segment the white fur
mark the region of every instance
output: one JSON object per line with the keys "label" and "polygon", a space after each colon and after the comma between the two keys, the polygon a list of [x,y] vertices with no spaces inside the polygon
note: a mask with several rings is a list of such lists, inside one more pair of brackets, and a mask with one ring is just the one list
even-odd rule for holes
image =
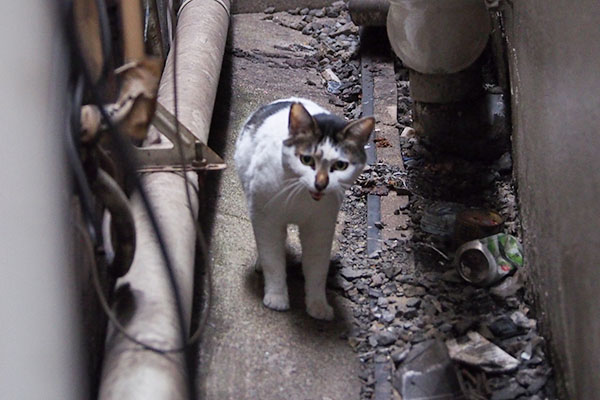
{"label": "white fur", "polygon": [[[315,192],[315,171],[309,166],[302,164],[292,147],[283,146],[283,141],[288,138],[289,107],[267,118],[253,136],[244,125],[237,142],[235,156],[235,164],[245,192],[258,250],[258,265],[264,270],[265,290],[263,302],[267,307],[278,310],[289,309],[289,304],[286,280],[285,254],[286,229],[288,224],[298,224],[302,249],[302,266],[305,277],[306,306],[308,314],[315,318],[329,320],[333,318],[333,310],[326,300],[325,286],[336,219],[345,189],[349,187],[362,170],[363,165],[355,166],[351,164],[346,170],[329,172],[329,183],[323,192],[323,196],[318,202],[311,197],[310,191]],[[325,159],[347,161],[331,143],[324,143],[321,147]],[[279,101],[300,101],[311,115],[329,112],[312,102],[298,97]]]}

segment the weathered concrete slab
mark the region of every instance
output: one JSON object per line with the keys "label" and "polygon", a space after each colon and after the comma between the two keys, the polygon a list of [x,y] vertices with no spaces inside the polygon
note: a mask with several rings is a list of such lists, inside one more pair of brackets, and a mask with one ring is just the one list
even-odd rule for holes
{"label": "weathered concrete slab", "polygon": [[291,310],[283,313],[266,309],[262,304],[262,276],[254,271],[255,245],[242,191],[233,166],[232,157],[237,134],[246,117],[260,105],[278,98],[293,96],[309,97],[340,115],[342,111],[327,103],[327,96],[320,87],[306,85],[307,79],[320,82],[316,71],[263,62],[266,53],[287,52],[276,48],[308,42],[308,38],[298,32],[261,19],[261,14],[233,15],[231,37],[223,71],[224,77],[217,102],[211,135],[212,144],[231,166],[223,172],[211,206],[215,212],[212,230],[213,288],[213,304],[199,360],[199,396],[203,399],[283,399],[287,400],[324,399],[353,399],[359,396],[358,359],[342,336],[350,327],[348,313],[343,299],[330,292],[329,297],[336,311],[336,321],[329,323],[313,320],[305,313],[303,286],[299,265],[290,265],[289,272]]}

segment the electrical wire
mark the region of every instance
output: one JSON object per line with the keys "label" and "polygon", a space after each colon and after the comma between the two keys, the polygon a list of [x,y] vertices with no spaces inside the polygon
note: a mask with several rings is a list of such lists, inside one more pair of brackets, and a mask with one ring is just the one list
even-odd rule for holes
{"label": "electrical wire", "polygon": [[101,235],[101,226],[100,221],[96,216],[96,205],[91,188],[88,182],[84,166],[79,156],[75,140],[74,133],[80,131],[80,113],[83,95],[84,82],[82,77],[78,76],[73,89],[73,94],[70,105],[72,110],[69,123],[70,130],[67,131],[65,143],[66,151],[66,155],[70,163],[76,188],[80,196],[83,211],[86,218],[91,227],[90,236],[95,243]]}
{"label": "electrical wire", "polygon": [[[198,328],[182,346],[178,347],[163,349],[144,343],[127,333],[125,329],[111,310],[107,300],[102,291],[98,293],[105,312],[114,324],[117,330],[121,331],[128,339],[149,350],[159,353],[168,353],[181,352],[191,346],[201,338],[208,316],[208,310],[210,309],[212,286],[212,276],[208,254],[208,246],[202,230],[192,210],[192,204],[189,186],[192,185],[187,174],[189,170],[182,151],[182,142],[181,135],[178,124],[176,130],[176,136],[179,146],[181,163],[183,171],[181,175],[185,182],[186,196],[191,216],[195,223],[197,234],[197,242],[203,257],[203,261],[205,268],[205,298],[203,310],[201,312],[201,317],[198,323]],[[173,80],[175,93],[174,94],[174,106],[176,119],[178,116],[178,103],[176,90],[177,86],[175,74]],[[79,181],[85,182],[85,173],[82,168],[79,168]],[[175,71],[176,69],[176,50],[174,50],[173,61]],[[92,195],[84,197],[92,199],[85,204],[91,204],[93,200]],[[75,163],[80,162],[77,158]],[[91,210],[92,207],[85,207]],[[73,145],[70,150],[74,149]]]}
{"label": "electrical wire", "polygon": [[[185,352],[188,348],[185,322],[181,297],[173,267],[164,239],[150,201],[143,185],[136,171],[134,157],[132,153],[131,145],[124,137],[117,126],[113,124],[107,112],[104,108],[101,96],[97,87],[92,80],[91,76],[75,37],[74,32],[70,32],[71,44],[75,55],[90,90],[92,101],[98,108],[108,127],[108,131],[113,141],[115,153],[123,165],[126,176],[134,185],[137,190],[157,240],[171,287],[174,299],[178,323],[180,327],[182,347],[177,349],[160,349],[142,342],[127,333],[123,326],[119,323],[115,324],[118,330],[127,338],[140,346],[158,353],[177,352]],[[185,353],[184,360],[188,376],[187,383],[188,398],[195,399],[195,386],[192,382],[191,358]],[[100,24],[104,26],[101,30],[103,41],[107,38],[107,34],[110,30],[106,16],[99,13]],[[110,309],[105,297],[101,296],[103,307],[113,323],[118,321]],[[95,284],[97,292],[104,294],[98,284],[100,279],[96,276],[98,280]],[[77,161],[70,158],[72,165],[77,165]],[[72,6],[70,12],[71,20],[74,16]],[[94,239],[98,240],[99,232],[97,231]],[[103,0],[97,0],[97,4],[103,3]],[[73,27],[70,23],[66,27]],[[104,63],[107,64],[107,58]]]}
{"label": "electrical wire", "polygon": [[[103,107],[98,88],[87,78],[92,90],[93,102],[97,105],[116,145],[116,152],[124,165],[127,174],[137,188],[156,235],[170,280],[175,301],[182,334],[182,346],[168,349],[162,349],[141,341],[128,333],[126,329],[120,322],[112,310],[102,289],[98,272],[95,268],[93,274],[94,285],[102,307],[107,316],[118,331],[129,340],[146,349],[161,354],[184,352],[202,338],[207,323],[212,295],[212,277],[207,243],[200,225],[193,212],[191,196],[189,186],[188,166],[183,155],[181,134],[176,123],[176,136],[179,148],[187,201],[192,219],[195,223],[197,243],[203,258],[205,280],[204,285],[205,295],[197,330],[187,339],[185,333],[185,326],[180,295],[167,251],[149,201],[139,178],[135,172],[130,146],[112,122]],[[102,0],[96,0],[99,12],[104,58],[103,71],[108,68],[110,53],[110,30],[108,24],[108,17]],[[85,173],[78,158],[73,157],[77,150],[70,135],[70,160],[74,166],[81,165],[76,169],[76,176],[80,193],[85,193],[87,185],[82,185],[85,180]],[[173,46],[173,63],[174,109],[176,121],[178,120],[177,75],[177,45],[175,40]],[[189,377],[188,381],[190,396],[194,393],[195,387],[190,383],[192,367],[188,364],[190,359],[186,354],[185,359]],[[85,201],[84,206],[93,222],[93,202]],[[83,75],[89,77],[89,73],[86,69],[86,65],[82,62]],[[98,241],[99,231],[96,226],[94,239]],[[173,9],[169,7],[171,18],[175,20]],[[82,90],[78,89],[76,93],[81,96]],[[78,84],[76,88],[82,88],[82,84]],[[81,54],[78,50],[77,54],[81,59]],[[88,200],[93,198],[84,195]],[[73,127],[80,126],[73,123]],[[80,107],[74,107],[76,111]],[[78,128],[72,131],[78,132]],[[107,75],[103,72],[102,77]]]}

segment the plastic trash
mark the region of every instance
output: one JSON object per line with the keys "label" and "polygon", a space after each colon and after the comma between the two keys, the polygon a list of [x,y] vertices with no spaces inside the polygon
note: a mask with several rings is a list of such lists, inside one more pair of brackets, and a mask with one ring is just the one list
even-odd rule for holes
{"label": "plastic trash", "polygon": [[418,344],[413,347],[394,375],[393,382],[394,387],[402,397],[403,400],[446,400],[465,399],[461,377],[450,357],[447,348],[441,340],[430,340]]}
{"label": "plastic trash", "polygon": [[467,242],[458,248],[455,255],[454,263],[460,276],[465,280],[477,286],[485,287],[493,284],[501,280],[512,273],[518,268],[523,266],[522,246],[516,237],[502,233],[487,237]]}
{"label": "plastic trash", "polygon": [[429,233],[446,238],[451,238],[454,232],[457,214],[465,208],[463,205],[457,203],[447,202],[437,202],[426,209],[421,219],[420,225],[422,230]]}
{"label": "plastic trash", "polygon": [[509,372],[517,368],[519,364],[519,361],[494,344],[486,339],[477,332],[471,331],[467,333],[466,340],[449,339],[446,343],[449,353],[451,359],[460,362],[479,368],[486,372],[493,373]]}

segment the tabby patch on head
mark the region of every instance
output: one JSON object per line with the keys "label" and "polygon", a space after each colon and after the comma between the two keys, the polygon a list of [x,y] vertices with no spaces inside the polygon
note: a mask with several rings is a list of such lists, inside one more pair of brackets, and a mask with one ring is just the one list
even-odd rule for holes
{"label": "tabby patch on head", "polygon": [[364,165],[366,158],[364,147],[374,127],[375,121],[371,116],[351,122],[347,122],[331,114],[317,114],[312,116],[301,103],[293,103],[290,108],[288,126],[289,136],[284,142],[285,146],[294,148],[294,154],[305,167],[311,168],[314,172],[314,188],[310,191],[312,198],[319,201],[330,182],[330,176],[336,176],[340,183],[346,183],[355,179],[357,175],[356,171],[349,173],[344,172],[351,166],[353,170],[361,170]]}

